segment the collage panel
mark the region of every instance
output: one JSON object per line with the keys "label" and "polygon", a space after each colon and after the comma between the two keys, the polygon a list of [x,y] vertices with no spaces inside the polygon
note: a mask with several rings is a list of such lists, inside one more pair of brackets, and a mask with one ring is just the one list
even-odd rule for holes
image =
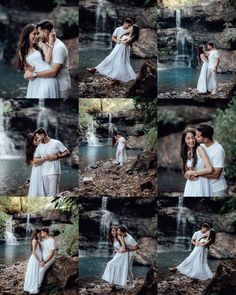
{"label": "collage panel", "polygon": [[79,21],[78,0],[68,0],[64,1],[48,0],[35,1],[31,0],[2,0],[0,6],[1,15],[0,22],[0,74],[1,78],[0,83],[0,98],[32,98],[45,99],[49,98],[74,99],[78,99],[78,73],[79,69],[78,58],[78,23]]}
{"label": "collage panel", "polygon": [[80,48],[79,53],[80,59],[79,76],[79,97],[84,98],[117,98],[136,97],[157,98],[157,36],[156,32],[157,18],[156,0],[150,0],[146,1],[140,0],[133,1],[125,0],[120,1],[114,0],[103,0],[93,1],[81,0],[79,3],[79,22]]}
{"label": "collage panel", "polygon": [[233,295],[236,291],[234,280],[235,272],[235,211],[236,199],[231,197],[219,198],[192,198],[174,197],[172,198],[164,197],[158,200],[158,252],[157,257],[158,279],[158,295],[201,294],[228,294]]}
{"label": "collage panel", "polygon": [[235,1],[227,0],[219,1],[215,0],[211,1],[193,0],[161,0],[159,1],[158,20],[157,19],[158,28],[158,97],[165,99],[171,98],[174,99],[198,99],[205,98],[210,99],[215,98],[227,99],[235,96],[236,76],[236,66],[235,51],[236,47],[235,36],[235,22],[236,18]]}
{"label": "collage panel", "polygon": [[43,197],[37,198],[15,197],[0,197],[0,294],[46,294],[71,295],[78,294],[78,202],[76,198],[55,198]]}
{"label": "collage panel", "polygon": [[158,145],[159,167],[158,172],[159,180],[159,194],[161,197],[165,196],[176,197],[180,196],[191,197],[210,197],[235,196],[235,182],[236,178],[235,169],[235,124],[236,120],[235,103],[235,99],[229,100],[215,100],[213,105],[211,101],[181,100],[168,100],[164,99],[159,101],[158,112]]}
{"label": "collage panel", "polygon": [[80,98],[79,103],[79,169],[79,195],[82,197],[156,197],[157,193],[157,134],[156,125],[157,105],[155,100],[137,99],[86,99]]}
{"label": "collage panel", "polygon": [[0,161],[1,165],[0,180],[0,195],[37,197],[62,195],[65,196],[77,196],[78,180],[78,151],[77,147],[78,143],[78,104],[77,100],[69,100],[66,102],[59,100],[52,100],[0,99],[0,122],[1,126]]}
{"label": "collage panel", "polygon": [[156,267],[157,233],[156,198],[114,198],[105,197],[101,198],[80,198],[80,205],[79,224],[80,228],[79,243],[79,294],[147,294],[145,295],[157,294]]}

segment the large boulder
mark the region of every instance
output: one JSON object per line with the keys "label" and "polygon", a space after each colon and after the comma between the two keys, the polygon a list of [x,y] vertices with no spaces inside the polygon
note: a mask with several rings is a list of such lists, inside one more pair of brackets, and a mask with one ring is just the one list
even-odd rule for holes
{"label": "large boulder", "polygon": [[145,29],[140,29],[140,33],[138,41],[134,42],[132,45],[131,49],[131,53],[135,56],[143,58],[155,58],[157,55],[157,35],[156,30],[148,28],[143,28]]}
{"label": "large boulder", "polygon": [[156,257],[157,247],[157,239],[148,237],[144,237],[140,239],[138,244],[139,244],[140,249],[137,252],[135,259],[136,262],[142,265],[152,265],[153,261],[155,261]]}
{"label": "large boulder", "polygon": [[210,256],[219,259],[230,259],[236,257],[236,242],[235,235],[229,234],[222,232],[218,232],[220,233],[216,233],[216,239],[215,243],[210,246],[209,252]]}

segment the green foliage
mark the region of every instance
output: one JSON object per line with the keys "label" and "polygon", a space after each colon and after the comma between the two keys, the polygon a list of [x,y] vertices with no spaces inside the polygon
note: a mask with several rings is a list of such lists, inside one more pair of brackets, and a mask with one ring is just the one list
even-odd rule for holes
{"label": "green foliage", "polygon": [[149,129],[145,135],[145,140],[146,148],[152,150],[157,149],[157,128],[153,127]]}
{"label": "green foliage", "polygon": [[74,217],[78,217],[79,213],[79,199],[77,198],[59,197],[55,197],[54,199],[53,197],[52,203],[54,204],[55,208],[61,209],[63,211],[72,212],[72,213]]}
{"label": "green foliage", "polygon": [[236,41],[236,28],[227,28],[224,32],[224,41],[225,45],[231,48],[233,47],[232,44],[234,44]]}
{"label": "green foliage", "polygon": [[222,206],[220,210],[220,213],[224,213],[233,212],[235,213],[234,218],[236,223],[236,198],[232,197],[233,198],[224,197],[226,198],[222,198],[221,203],[222,201]]}
{"label": "green foliage", "polygon": [[6,222],[9,218],[9,214],[8,216],[5,212],[0,212],[0,234],[4,232],[5,230],[5,226]]}
{"label": "green foliage", "polygon": [[226,156],[225,166],[226,168],[226,173],[229,178],[235,179],[236,177],[236,164],[235,166],[236,158],[236,122],[236,98],[233,98],[226,109],[224,110],[218,110],[218,111],[214,117],[215,135],[216,140],[220,142],[223,146],[225,150]]}
{"label": "green foliage", "polygon": [[159,122],[157,123],[162,122],[163,125],[170,123],[174,125],[176,125],[184,121],[185,120],[181,117],[177,116],[176,112],[173,110],[169,110],[165,109],[161,111],[163,112],[158,112],[158,116],[157,121]]}
{"label": "green foliage", "polygon": [[54,0],[53,3],[57,6],[55,7],[59,7],[63,5],[66,5],[66,1],[64,0]]}
{"label": "green foliage", "polygon": [[214,2],[211,0],[163,0],[164,6],[169,7],[167,8],[172,8],[187,7],[195,5],[202,3],[207,3]]}
{"label": "green foliage", "polygon": [[53,13],[53,17],[55,20],[55,25],[58,38],[63,37],[63,31],[64,27],[72,28],[73,26],[78,27],[79,25],[78,10],[72,10],[56,8]]}
{"label": "green foliage", "polygon": [[78,231],[79,233],[78,226],[78,218],[74,218],[72,222],[74,223],[70,224],[67,224],[64,229],[62,233],[60,235],[60,254],[64,255],[77,256],[78,254]]}

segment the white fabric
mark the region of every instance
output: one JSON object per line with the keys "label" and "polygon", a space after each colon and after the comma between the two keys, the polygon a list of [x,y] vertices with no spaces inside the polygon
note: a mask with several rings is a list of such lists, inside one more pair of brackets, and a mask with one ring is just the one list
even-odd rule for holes
{"label": "white fabric", "polygon": [[[204,281],[209,279],[213,277],[213,274],[210,269],[208,265],[207,260],[208,251],[207,247],[201,246],[195,246],[193,250],[189,256],[178,266],[177,267],[178,271],[183,274],[192,278]],[[203,239],[199,242],[205,242],[207,241]]]}
{"label": "white fabric", "polygon": [[[24,285],[24,291],[33,294],[38,294],[39,292],[38,288],[39,282],[39,276],[40,264],[33,254],[32,254],[29,259],[25,276]],[[40,260],[41,258],[42,252],[41,252],[39,244],[38,246],[37,244],[35,254],[37,255]]]}
{"label": "white fabric", "polygon": [[[133,260],[134,262],[135,251],[130,251],[132,252],[128,252],[128,279],[130,284],[132,285],[133,283],[134,278],[132,270]],[[127,248],[129,248],[133,247],[137,245],[137,243],[133,237],[127,233],[124,239],[125,244]]]}
{"label": "white fabric", "polygon": [[48,237],[48,239],[44,239],[42,243],[42,255],[44,262],[45,260],[48,256],[49,256],[51,251],[56,249],[55,241],[52,237]]}
{"label": "white fabric", "polygon": [[[58,82],[56,78],[38,78],[38,77],[33,80],[30,80],[28,84],[26,98],[57,98],[59,97],[59,93]],[[36,51],[26,57],[26,62],[30,65],[34,67],[36,72],[40,72],[50,70],[52,69],[51,65],[44,61],[40,52]]]}
{"label": "white fabric", "polygon": [[119,137],[117,141],[118,141],[117,145],[116,156],[116,163],[120,163],[121,165],[127,160],[127,156],[125,146],[126,141],[124,137]]}
{"label": "white fabric", "polygon": [[[196,180],[187,180],[186,183],[183,196],[186,197],[209,197],[213,196],[211,184],[209,180],[207,178],[203,177],[198,177],[198,179]],[[195,168],[196,170],[200,170],[204,168],[205,167],[204,163],[201,158],[197,150],[197,162]],[[192,164],[191,166],[193,160],[188,159],[187,163],[187,167],[191,168]]]}
{"label": "white fabric", "polygon": [[40,267],[39,272],[39,288],[41,287],[44,276],[49,267],[54,263],[55,259],[56,258],[52,258],[51,260],[44,265],[44,267]]}
{"label": "white fabric", "polygon": [[215,69],[217,64],[217,60],[219,57],[219,52],[215,49],[214,49],[210,51],[208,58],[208,68],[211,69]]}
{"label": "white fabric", "polygon": [[[50,139],[48,143],[40,143],[37,147],[35,152],[34,157],[39,158],[43,157],[47,155],[51,155],[57,153],[62,153],[66,150],[67,150],[65,146],[59,141],[54,139]],[[42,165],[42,175],[44,176],[46,175],[61,174],[61,171],[60,160],[55,160],[53,161],[45,161]]]}
{"label": "white fabric", "polygon": [[193,237],[192,235],[192,240],[199,241],[203,236],[204,238],[205,233],[202,233],[200,229],[199,231],[194,232]]}
{"label": "white fabric", "polygon": [[69,93],[69,91],[67,90],[63,90],[65,91],[59,91],[59,98],[66,99],[68,99]]}
{"label": "white fabric", "polygon": [[69,72],[69,68],[68,51],[66,47],[63,42],[58,39],[57,38],[54,44],[52,55],[52,64],[61,64],[62,66],[57,77],[58,82],[59,86],[59,91],[67,91],[70,87],[71,89],[71,81]]}
{"label": "white fabric", "polygon": [[215,197],[224,197],[225,195],[225,190],[221,190],[223,191],[214,192],[213,195]]}
{"label": "white fabric", "polygon": [[216,71],[208,68],[207,75],[207,82],[209,86],[208,87],[208,91],[212,91],[212,87],[213,87],[213,91],[216,92],[217,90],[218,81],[217,80],[217,75]]}
{"label": "white fabric", "polygon": [[[136,79],[136,75],[130,63],[130,48],[128,45],[116,43],[115,47],[112,51],[100,64],[95,67],[98,72],[102,75],[106,76],[112,79],[124,82],[127,82]],[[119,27],[114,30],[113,36],[119,37],[128,31],[126,30],[125,30],[121,27]]]}
{"label": "white fabric", "polygon": [[212,78],[208,77],[208,62],[206,61],[204,61],[202,66],[201,69],[200,75],[198,81],[197,87],[197,91],[200,93],[206,93],[208,91],[213,91],[213,82]]}
{"label": "white fabric", "polygon": [[[126,253],[116,253],[112,260],[108,262],[103,275],[102,279],[110,283],[110,284],[114,284],[120,286],[126,286],[127,282],[128,272],[128,266],[129,262],[128,257],[128,252],[124,252]],[[113,245],[115,249],[119,249],[120,245],[118,241],[116,239]]]}
{"label": "white fabric", "polygon": [[28,197],[42,197],[46,195],[43,184],[42,171],[42,166],[40,165],[38,166],[32,165],[32,169],[31,173],[29,190],[28,193]]}
{"label": "white fabric", "polygon": [[43,179],[43,187],[45,192],[45,196],[51,196],[49,197],[57,196],[58,192],[59,194],[60,175],[59,174],[56,174],[52,175],[46,175],[42,177]]}
{"label": "white fabric", "polygon": [[220,179],[210,179],[210,181],[213,193],[215,192],[219,192],[225,190],[226,190],[227,186],[224,175],[225,175],[224,166],[225,152],[222,146],[216,141],[212,144],[212,145],[208,147],[204,144],[202,144],[202,145],[205,150],[207,154],[211,164],[213,168],[223,168],[223,169],[219,178]]}

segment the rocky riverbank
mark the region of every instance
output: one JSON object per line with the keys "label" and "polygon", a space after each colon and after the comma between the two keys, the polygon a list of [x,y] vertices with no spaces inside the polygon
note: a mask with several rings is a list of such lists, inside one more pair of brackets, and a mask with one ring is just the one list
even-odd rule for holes
{"label": "rocky riverbank", "polygon": [[[78,258],[74,258],[62,256],[62,257],[57,258],[54,264],[48,271],[45,276],[41,290],[40,295],[48,295],[53,294],[62,295],[73,295],[78,294]],[[20,295],[24,294],[23,289],[24,279],[27,266],[27,262],[21,262],[10,266],[0,265],[0,294],[5,295]]]}
{"label": "rocky riverbank", "polygon": [[106,162],[97,162],[80,173],[79,186],[79,196],[88,197],[99,197],[103,196],[118,197],[116,196],[125,197],[155,197],[157,193],[157,179],[156,181],[157,170],[156,161],[157,161],[155,152],[146,152],[138,156],[138,158],[132,157],[128,157],[128,159],[123,166],[119,166],[114,163],[114,160],[110,160]]}

